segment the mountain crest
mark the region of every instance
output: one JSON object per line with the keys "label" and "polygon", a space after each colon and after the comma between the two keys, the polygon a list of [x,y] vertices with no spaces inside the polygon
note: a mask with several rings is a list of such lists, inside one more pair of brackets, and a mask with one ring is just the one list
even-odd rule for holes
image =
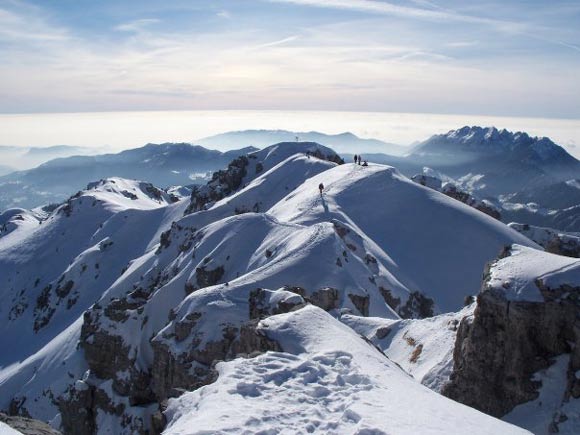
{"label": "mountain crest", "polygon": [[499,156],[528,162],[538,165],[552,164],[577,166],[579,162],[562,148],[547,137],[541,137],[531,136],[524,132],[512,132],[505,129],[498,129],[494,127],[466,126],[459,129],[452,130],[444,134],[435,135],[417,146],[411,154],[416,157],[442,158],[455,160],[467,157],[476,158],[474,157],[495,158]]}

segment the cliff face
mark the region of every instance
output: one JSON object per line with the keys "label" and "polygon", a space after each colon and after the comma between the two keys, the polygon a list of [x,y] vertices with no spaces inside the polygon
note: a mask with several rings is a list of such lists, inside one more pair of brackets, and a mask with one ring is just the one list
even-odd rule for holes
{"label": "cliff face", "polygon": [[[554,364],[557,356],[564,355],[570,356],[565,375],[568,380],[560,399],[562,405],[580,397],[580,380],[576,376],[580,363],[580,262],[557,256],[514,246],[503,254],[501,258],[491,265],[484,278],[484,282],[473,317],[465,317],[460,324],[454,351],[454,368],[449,383],[443,388],[443,395],[497,417],[505,416],[517,406],[537,399],[543,384],[536,375]],[[558,408],[547,425],[553,430],[557,430],[558,424],[569,418]]]}

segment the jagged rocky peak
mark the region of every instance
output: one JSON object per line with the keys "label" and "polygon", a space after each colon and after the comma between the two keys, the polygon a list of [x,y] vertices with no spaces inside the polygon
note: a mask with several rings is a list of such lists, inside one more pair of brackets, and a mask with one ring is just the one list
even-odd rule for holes
{"label": "jagged rocky peak", "polygon": [[541,161],[562,158],[572,158],[565,150],[546,137],[533,137],[524,132],[511,132],[505,129],[499,129],[495,127],[465,126],[459,129],[452,130],[444,134],[435,135],[417,146],[413,153],[418,155],[457,152],[464,152],[494,154],[510,152],[527,152],[532,157]]}
{"label": "jagged rocky peak", "polygon": [[231,161],[226,169],[214,172],[210,181],[204,186],[193,188],[190,206],[186,209],[186,214],[205,209],[212,204],[244,187],[251,181],[293,155],[299,154],[312,158],[340,164],[345,163],[338,154],[331,149],[314,142],[282,142],[270,146],[261,150],[252,152],[238,157]]}
{"label": "jagged rocky peak", "polygon": [[[460,324],[454,351],[454,367],[450,383],[443,389],[443,393],[453,399],[484,412],[533,429],[537,433],[573,433],[580,425],[580,304],[580,260],[547,253],[513,244],[505,250],[498,260],[492,263],[485,274],[483,288],[477,299],[477,306],[473,317],[465,317]],[[521,415],[538,415],[535,419],[523,422]]]}

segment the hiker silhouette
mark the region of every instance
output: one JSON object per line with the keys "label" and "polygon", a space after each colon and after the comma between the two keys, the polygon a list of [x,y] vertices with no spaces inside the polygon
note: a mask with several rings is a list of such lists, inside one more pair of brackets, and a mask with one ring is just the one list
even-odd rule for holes
{"label": "hiker silhouette", "polygon": [[322,195],[324,188],[324,187],[323,183],[320,183],[318,187],[319,187],[320,195]]}

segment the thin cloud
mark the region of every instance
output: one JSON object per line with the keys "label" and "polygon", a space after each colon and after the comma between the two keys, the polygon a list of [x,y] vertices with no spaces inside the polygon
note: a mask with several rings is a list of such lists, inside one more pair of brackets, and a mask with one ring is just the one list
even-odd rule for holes
{"label": "thin cloud", "polygon": [[396,5],[391,3],[373,0],[269,0],[270,2],[279,3],[289,3],[304,6],[350,10],[371,13],[435,21],[458,21],[487,24],[502,26],[520,26],[522,24],[461,14],[451,11],[440,9],[428,9],[413,7]]}
{"label": "thin cloud", "polygon": [[231,19],[231,14],[229,11],[225,10],[220,10],[222,11],[217,12],[216,16],[220,17],[221,18],[227,19]]}
{"label": "thin cloud", "polygon": [[464,48],[473,47],[479,45],[480,41],[474,40],[476,41],[457,41],[446,43],[445,46],[453,48]]}
{"label": "thin cloud", "polygon": [[153,24],[159,23],[160,21],[159,19],[151,18],[147,18],[145,19],[140,19],[124,23],[119,25],[115,27],[115,30],[125,32],[139,32],[143,30],[147,27]]}
{"label": "thin cloud", "polygon": [[437,53],[432,52],[420,51],[415,51],[402,55],[394,60],[412,60],[410,59],[419,60],[429,60],[444,61],[453,60],[453,58],[448,56]]}
{"label": "thin cloud", "polygon": [[303,6],[349,10],[362,12],[406,18],[440,22],[452,21],[484,25],[491,27],[500,32],[510,34],[515,34],[524,36],[574,50],[580,52],[580,47],[571,43],[536,35],[532,26],[525,22],[494,19],[459,13],[448,9],[444,9],[429,1],[413,0],[413,4],[425,5],[430,8],[402,6],[388,2],[372,0],[266,0],[272,3],[288,3]]}
{"label": "thin cloud", "polygon": [[265,48],[278,46],[286,44],[293,41],[297,40],[299,37],[298,35],[293,35],[288,37],[278,40],[266,43],[253,47],[253,49],[261,49]]}
{"label": "thin cloud", "polygon": [[5,9],[0,9],[0,40],[10,41],[39,42],[64,41],[71,37],[65,29],[58,28],[47,25],[42,18],[31,14],[25,16],[21,14]]}

